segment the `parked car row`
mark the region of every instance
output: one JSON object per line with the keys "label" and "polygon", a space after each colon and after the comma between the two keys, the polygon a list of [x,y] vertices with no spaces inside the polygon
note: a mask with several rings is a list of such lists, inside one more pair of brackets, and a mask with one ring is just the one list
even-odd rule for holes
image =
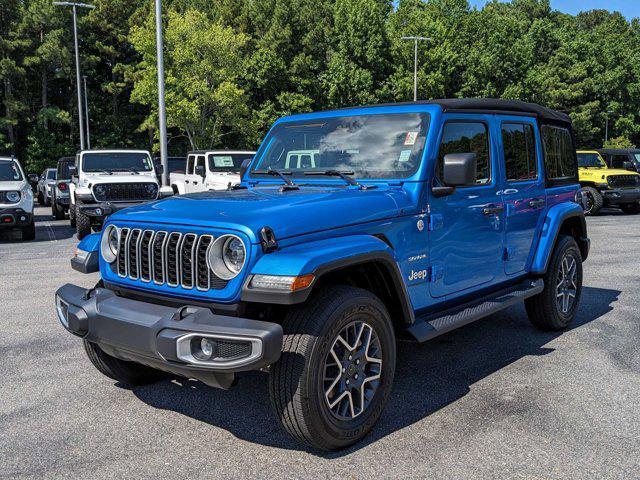
{"label": "parked car row", "polygon": [[35,225],[33,213],[34,203],[33,191],[30,183],[37,183],[39,179],[37,175],[31,174],[27,176],[18,161],[12,157],[0,157],[0,230],[20,230],[23,240],[33,240],[35,236]]}

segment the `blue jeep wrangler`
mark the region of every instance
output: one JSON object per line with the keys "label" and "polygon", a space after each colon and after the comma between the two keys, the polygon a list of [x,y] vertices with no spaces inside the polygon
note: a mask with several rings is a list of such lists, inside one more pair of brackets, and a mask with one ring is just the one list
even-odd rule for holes
{"label": "blue jeep wrangler", "polygon": [[68,284],[57,290],[57,316],[68,331],[82,338],[88,357],[98,370],[114,380],[134,385],[156,381],[168,372],[226,389],[233,385],[236,374],[250,370],[268,371],[271,400],[281,425],[296,439],[319,449],[340,449],[364,437],[379,417],[391,390],[396,362],[396,338],[403,337],[423,342],[524,300],[530,321],[539,329],[565,329],[576,315],[582,284],[582,264],[590,250],[582,208],[576,203],[577,163],[569,116],[531,103],[482,99],[457,99],[353,108],[283,117],[270,130],[253,160],[243,166],[242,182],[226,191],[210,191],[174,197],[126,209],[110,216],[102,232],[83,239],[72,262],[75,270],[101,273],[101,281],[91,290]]}

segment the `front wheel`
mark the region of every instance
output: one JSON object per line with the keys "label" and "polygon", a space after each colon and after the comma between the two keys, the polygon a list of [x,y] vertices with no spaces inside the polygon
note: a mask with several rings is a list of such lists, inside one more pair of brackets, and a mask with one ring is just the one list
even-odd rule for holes
{"label": "front wheel", "polygon": [[40,206],[44,205],[44,198],[42,193],[38,191],[37,198],[38,203]]}
{"label": "front wheel", "polygon": [[86,354],[94,366],[104,375],[116,381],[133,386],[146,384],[156,382],[166,377],[165,373],[155,369],[133,362],[129,362],[118,359],[106,353],[96,344],[83,340]]}
{"label": "front wheel", "polygon": [[271,369],[269,382],[272,405],[281,424],[288,433],[301,442],[322,450],[332,450],[346,447],[362,439],[371,429],[379,417],[389,396],[395,369],[396,349],[393,325],[384,304],[373,294],[363,289],[347,286],[335,286],[322,289],[313,294],[307,303],[290,311],[283,322],[284,336],[282,357]]}
{"label": "front wheel", "polygon": [[82,240],[83,238],[91,234],[91,220],[89,216],[83,213],[78,205],[76,205],[75,213],[75,217],[76,231],[78,240]]}
{"label": "front wheel", "polygon": [[75,205],[72,203],[70,203],[69,212],[69,219],[71,228],[76,228],[75,208]]}
{"label": "front wheel", "polygon": [[570,236],[563,235],[559,237],[546,273],[544,277],[544,290],[539,294],[524,301],[528,316],[533,325],[543,330],[561,330],[567,327],[575,317],[581,294],[582,286],[582,257],[575,239]]}

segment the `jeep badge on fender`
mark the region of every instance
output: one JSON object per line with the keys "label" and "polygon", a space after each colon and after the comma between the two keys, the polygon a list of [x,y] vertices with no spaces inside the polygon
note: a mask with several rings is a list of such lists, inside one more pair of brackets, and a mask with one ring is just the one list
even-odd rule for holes
{"label": "jeep badge on fender", "polygon": [[588,256],[589,244],[583,210],[574,200],[578,189],[578,173],[570,117],[535,104],[504,100],[456,99],[352,108],[284,117],[275,122],[252,161],[242,163],[241,183],[227,190],[208,190],[168,198],[114,212],[105,221],[103,232],[84,237],[71,264],[81,272],[100,272],[101,280],[92,290],[69,284],[58,289],[54,305],[63,328],[82,339],[90,362],[104,375],[129,385],[152,383],[167,373],[193,378],[215,387],[229,388],[249,370],[265,371],[277,420],[295,439],[320,450],[340,449],[359,441],[374,427],[390,395],[396,364],[396,334],[407,335],[422,342],[522,301],[533,325],[544,330],[564,330],[575,317],[582,291],[582,263]]}

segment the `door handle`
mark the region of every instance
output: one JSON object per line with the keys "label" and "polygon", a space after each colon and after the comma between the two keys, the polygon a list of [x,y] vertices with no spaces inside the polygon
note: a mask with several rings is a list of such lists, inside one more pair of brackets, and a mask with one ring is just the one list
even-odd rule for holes
{"label": "door handle", "polygon": [[518,189],[513,188],[510,188],[506,189],[501,193],[505,195],[514,194],[518,193]]}
{"label": "door handle", "polygon": [[534,199],[528,202],[529,207],[532,208],[536,209],[541,207],[545,205],[546,203],[544,199]]}
{"label": "door handle", "polygon": [[489,204],[483,208],[482,212],[484,216],[498,215],[504,212],[505,209],[503,205],[501,205]]}

